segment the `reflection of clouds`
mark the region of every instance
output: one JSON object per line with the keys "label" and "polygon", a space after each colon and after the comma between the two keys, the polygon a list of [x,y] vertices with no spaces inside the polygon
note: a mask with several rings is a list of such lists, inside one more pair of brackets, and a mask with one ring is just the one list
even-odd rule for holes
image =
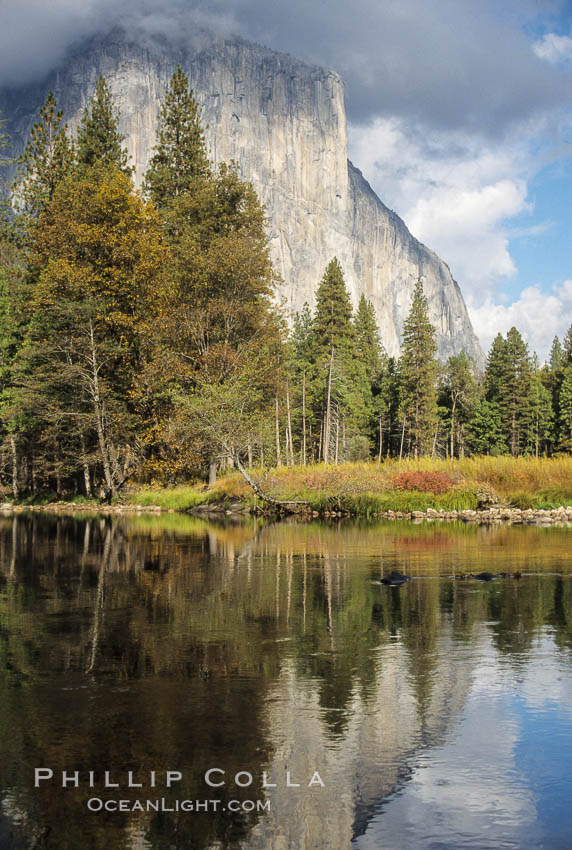
{"label": "reflection of clouds", "polygon": [[534,654],[530,656],[529,662],[524,670],[520,690],[526,706],[532,710],[540,710],[556,703],[560,709],[572,713],[572,672],[570,668],[570,658],[568,653],[561,653],[556,647],[553,636],[547,630],[543,630],[536,643]]}
{"label": "reflection of clouds", "polygon": [[[472,847],[481,850],[503,847],[514,848],[524,847],[523,840],[532,841],[528,846],[539,846],[534,834],[537,817],[533,797],[526,778],[516,767],[514,753],[520,731],[518,719],[511,713],[509,703],[512,687],[484,634],[479,640],[480,657],[473,672],[473,684],[460,724],[444,746],[421,752],[416,758],[412,779],[385,807],[383,813],[372,821],[365,835],[356,840],[355,846],[361,850],[431,847],[447,848]],[[422,845],[420,836],[426,836]]]}
{"label": "reflection of clouds", "polygon": [[503,659],[499,657],[498,651],[493,645],[490,627],[481,622],[478,627],[478,639],[475,634],[475,643],[472,648],[473,671],[471,692],[472,698],[485,699],[487,695],[495,696],[516,685],[516,671],[512,668],[503,664]]}

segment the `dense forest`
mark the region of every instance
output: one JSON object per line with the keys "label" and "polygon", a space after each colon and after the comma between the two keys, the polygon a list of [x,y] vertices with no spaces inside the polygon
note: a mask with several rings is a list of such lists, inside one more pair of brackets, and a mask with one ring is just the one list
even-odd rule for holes
{"label": "dense forest", "polygon": [[[314,311],[308,305],[288,324],[277,299],[278,280],[270,259],[264,212],[251,185],[241,180],[233,163],[214,169],[208,159],[197,103],[181,68],[171,78],[161,110],[157,142],[141,191],[136,191],[118,123],[119,115],[102,78],[75,134],[71,134],[50,92],[18,163],[16,178],[6,192],[0,220],[0,488],[15,499],[49,493],[113,499],[129,481],[170,483],[208,477],[213,482],[220,468],[327,463],[395,457],[460,457],[470,454],[550,455],[572,451],[572,327],[562,342],[555,337],[548,364],[540,365],[515,327],[493,341],[483,375],[463,352],[440,364],[421,279],[416,285],[398,359],[386,356],[371,303],[363,296],[354,312],[339,261],[331,259],[317,285]],[[5,153],[11,140],[0,134],[0,145]]]}

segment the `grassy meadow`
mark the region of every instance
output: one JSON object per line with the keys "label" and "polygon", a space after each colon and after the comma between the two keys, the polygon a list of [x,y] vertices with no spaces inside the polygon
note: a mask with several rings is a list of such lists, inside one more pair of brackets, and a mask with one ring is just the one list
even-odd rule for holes
{"label": "grassy meadow", "polygon": [[[318,512],[339,511],[365,516],[388,510],[408,512],[430,508],[448,510],[476,509],[483,504],[483,499],[518,508],[553,508],[572,504],[572,455],[553,458],[499,457],[483,456],[452,460],[425,459],[417,460],[388,460],[383,463],[350,463],[337,466],[324,464],[251,470],[252,476],[268,495],[281,500],[301,500],[307,502],[311,509]],[[134,487],[129,494],[131,504],[159,506],[164,509],[183,510],[206,504],[228,505],[239,502],[254,506],[256,500],[249,486],[237,471],[220,478],[216,485],[177,486],[170,488]]]}

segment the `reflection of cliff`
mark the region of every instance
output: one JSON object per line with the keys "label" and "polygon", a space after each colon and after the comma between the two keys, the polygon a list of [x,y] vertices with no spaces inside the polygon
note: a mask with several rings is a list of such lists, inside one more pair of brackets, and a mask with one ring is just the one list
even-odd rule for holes
{"label": "reflection of cliff", "polygon": [[297,848],[304,850],[349,848],[354,837],[362,832],[381,801],[405,780],[417,749],[440,743],[463,705],[469,689],[471,676],[470,660],[461,666],[446,652],[450,634],[439,651],[440,661],[435,671],[435,684],[424,718],[420,714],[413,681],[408,674],[408,653],[399,642],[389,643],[375,652],[377,679],[374,688],[365,696],[356,689],[347,708],[348,721],[342,737],[332,740],[325,722],[326,716],[336,710],[320,706],[318,689],[312,681],[299,676],[291,664],[284,667],[267,703],[268,734],[273,743],[272,776],[283,774],[286,765],[294,777],[308,778],[318,769],[327,787],[314,789],[275,790],[271,796],[272,811],[255,826],[244,847],[250,850]]}

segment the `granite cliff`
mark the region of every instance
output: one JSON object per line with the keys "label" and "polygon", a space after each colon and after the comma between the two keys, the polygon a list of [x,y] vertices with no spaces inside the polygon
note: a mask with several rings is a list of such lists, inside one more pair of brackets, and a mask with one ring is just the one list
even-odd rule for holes
{"label": "granite cliff", "polygon": [[48,90],[53,89],[71,127],[75,126],[100,74],[106,78],[121,113],[121,126],[139,183],[145,170],[154,144],[160,100],[177,63],[185,69],[201,107],[207,142],[214,163],[235,160],[243,177],[251,181],[266,207],[273,258],[284,282],[282,293],[290,315],[307,301],[313,306],[315,289],[329,260],[336,254],[341,263],[355,305],[363,291],[374,303],[386,351],[397,355],[402,326],[409,309],[414,283],[422,274],[432,321],[438,329],[439,355],[444,358],[463,349],[481,363],[482,354],[458,286],[445,263],[410,234],[403,221],[383,204],[357,169],[348,161],[343,83],[337,74],[237,38],[224,38],[201,34],[185,45],[174,46],[161,38],[136,39],[118,31],[81,45],[42,84],[0,92],[0,108],[7,119],[16,150],[21,150]]}

